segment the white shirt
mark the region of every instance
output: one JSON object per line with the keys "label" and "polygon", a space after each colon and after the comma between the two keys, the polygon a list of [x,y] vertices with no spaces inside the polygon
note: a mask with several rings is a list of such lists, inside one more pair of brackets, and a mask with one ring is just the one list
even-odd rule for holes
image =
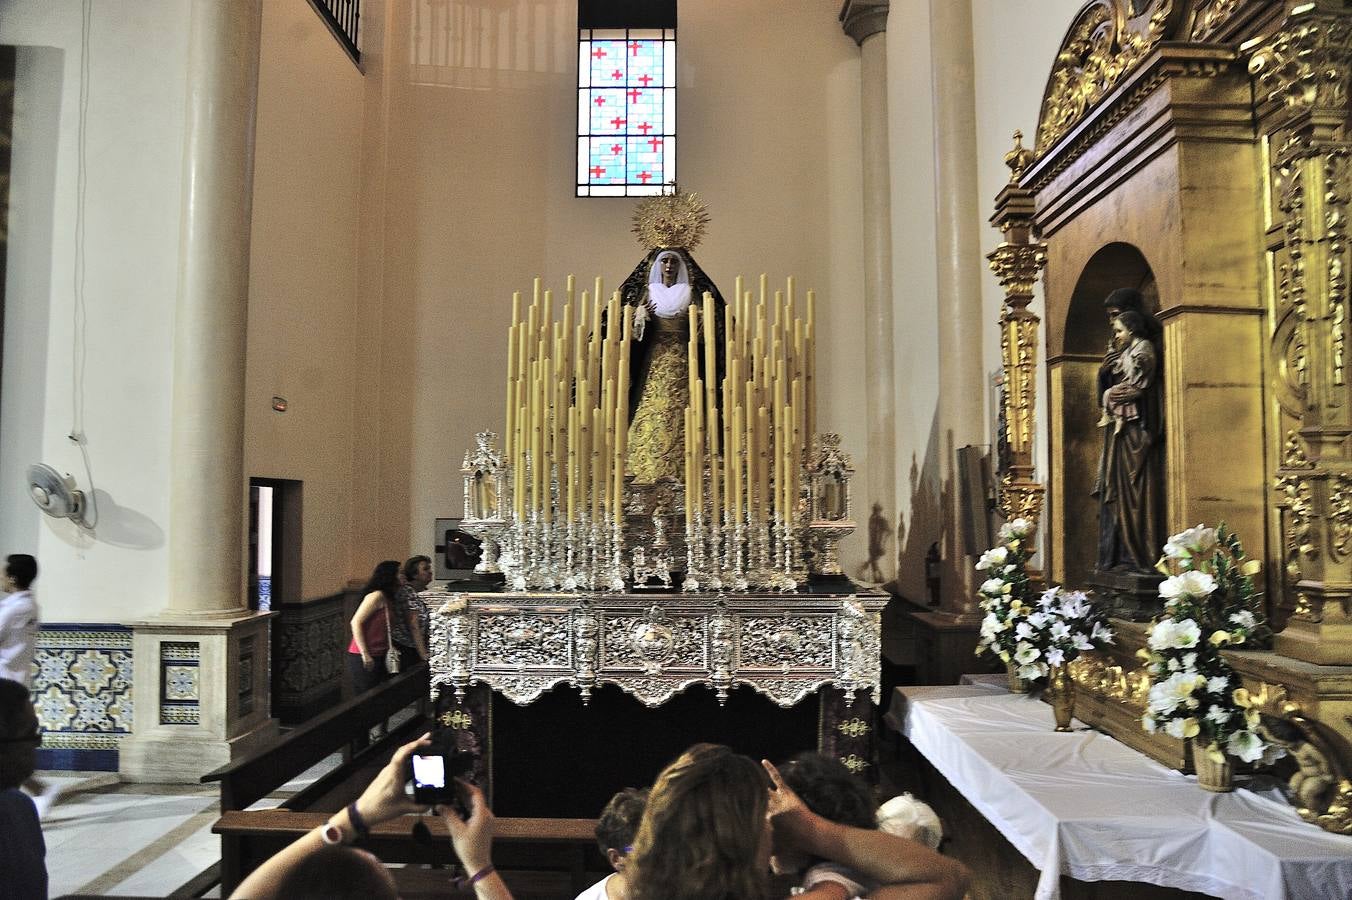
{"label": "white shirt", "polygon": [[608,900],[608,896],[606,892],[606,885],[618,873],[613,873],[605,878],[581,892],[574,900]]}
{"label": "white shirt", "polygon": [[24,590],[6,595],[0,602],[0,677],[20,682],[26,686],[30,684],[32,662],[34,658],[39,627],[38,607],[31,591]]}

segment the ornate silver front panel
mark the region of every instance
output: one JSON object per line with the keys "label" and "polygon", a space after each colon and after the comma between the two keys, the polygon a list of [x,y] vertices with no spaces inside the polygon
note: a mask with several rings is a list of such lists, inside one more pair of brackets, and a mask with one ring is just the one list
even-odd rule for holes
{"label": "ornate silver front panel", "polygon": [[884,594],[695,597],[681,594],[637,595],[453,593],[430,591],[423,594],[431,614],[432,688],[452,688],[459,697],[470,684],[485,684],[518,704],[529,704],[560,683],[578,687],[585,699],[598,684],[614,684],[652,708],[693,685],[711,685],[721,702],[733,687],[746,684],[782,707],[793,706],[824,686],[870,691],[875,704],[880,700],[880,614],[888,599]]}

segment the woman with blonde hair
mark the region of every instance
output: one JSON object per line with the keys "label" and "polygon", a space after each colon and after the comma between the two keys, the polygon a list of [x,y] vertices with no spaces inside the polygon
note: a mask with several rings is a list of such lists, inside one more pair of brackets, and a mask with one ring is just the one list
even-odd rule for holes
{"label": "woman with blonde hair", "polygon": [[867,895],[876,900],[956,900],[964,895],[969,877],[965,867],[917,842],[875,829],[865,829],[832,822],[810,811],[766,760],[759,764],[723,746],[699,743],[665,768],[652,788],[627,869],[628,900],[765,900],[769,891],[768,871],[771,853],[799,853],[839,863],[868,877],[877,887]]}
{"label": "woman with blonde hair", "polygon": [[767,816],[770,782],[760,764],[724,746],[701,743],[690,748],[660,774],[652,789],[628,865],[628,900],[761,900],[767,896],[771,836]]}

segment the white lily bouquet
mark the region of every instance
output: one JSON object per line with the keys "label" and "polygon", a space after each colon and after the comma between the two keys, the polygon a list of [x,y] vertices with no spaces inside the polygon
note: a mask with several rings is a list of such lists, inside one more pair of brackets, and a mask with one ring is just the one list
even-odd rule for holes
{"label": "white lily bouquet", "polygon": [[1019,641],[1014,632],[1034,612],[1036,604],[1025,567],[1032,550],[1032,536],[1035,530],[1034,523],[1026,518],[1015,518],[1000,527],[997,546],[983,553],[975,567],[987,577],[979,588],[981,609],[984,613],[976,654],[989,653],[999,657],[1007,666],[1016,666],[1015,657]]}
{"label": "white lily bouquet", "polygon": [[1018,641],[1014,655],[1021,677],[1031,679],[1049,674],[1051,667],[1066,665],[1076,659],[1081,652],[1093,650],[1115,643],[1115,636],[1102,609],[1082,591],[1067,591],[1054,586],[1041,594],[1035,611],[1016,627],[1015,634]]}
{"label": "white lily bouquet", "polygon": [[1272,761],[1283,752],[1266,744],[1256,733],[1260,711],[1251,707],[1248,693],[1220,652],[1222,647],[1265,646],[1272,635],[1263,618],[1251,577],[1261,569],[1259,561],[1246,559],[1239,539],[1222,524],[1215,528],[1200,525],[1170,537],[1156,569],[1166,576],[1158,591],[1164,602],[1163,613],[1148,626],[1147,648],[1141,651],[1151,683],[1142,724],[1147,733],[1161,730],[1178,739],[1193,739],[1215,763],[1223,763],[1226,753],[1247,762]]}

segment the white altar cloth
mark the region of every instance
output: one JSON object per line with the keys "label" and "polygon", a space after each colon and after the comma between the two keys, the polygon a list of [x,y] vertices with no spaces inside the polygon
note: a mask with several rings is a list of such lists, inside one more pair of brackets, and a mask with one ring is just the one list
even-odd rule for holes
{"label": "white altar cloth", "polygon": [[1333,835],[1302,821],[1275,789],[1265,795],[1245,789],[1219,795],[1197,788],[1195,776],[1182,775],[1076,720],[1073,733],[1054,733],[1051,707],[1026,695],[1009,694],[981,685],[898,688],[887,717],[950,783],[1041,872],[1035,900],[1056,900],[1061,873],[1083,881],[1124,880],[1145,882],[1239,900],[1307,900],[1352,898],[1352,837]]}

